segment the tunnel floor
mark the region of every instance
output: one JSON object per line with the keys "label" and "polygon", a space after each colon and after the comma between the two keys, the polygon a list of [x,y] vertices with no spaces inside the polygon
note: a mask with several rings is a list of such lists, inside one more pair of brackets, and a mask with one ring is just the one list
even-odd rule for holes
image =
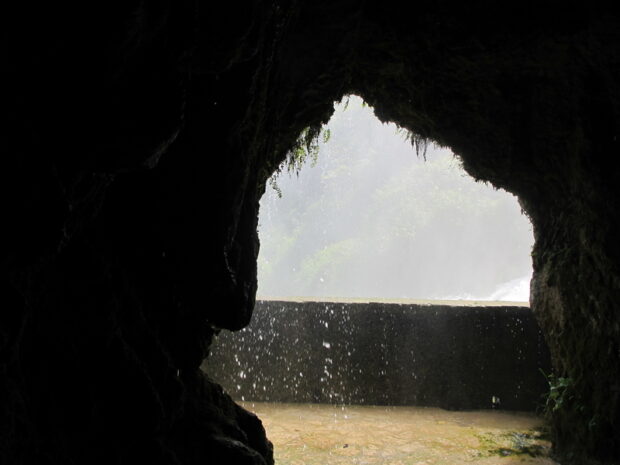
{"label": "tunnel floor", "polygon": [[508,465],[517,464],[556,465],[548,456],[550,445],[540,434],[541,419],[531,414],[489,410],[454,412],[436,408],[360,406],[338,406],[319,404],[296,404],[245,402],[243,406],[257,414],[263,422],[268,436],[274,445],[275,459],[277,465],[351,464],[368,465],[436,465],[470,463],[485,465]]}

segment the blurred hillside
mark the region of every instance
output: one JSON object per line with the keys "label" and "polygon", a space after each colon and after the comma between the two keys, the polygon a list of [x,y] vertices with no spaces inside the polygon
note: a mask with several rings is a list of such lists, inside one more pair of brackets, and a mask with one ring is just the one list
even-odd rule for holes
{"label": "blurred hillside", "polygon": [[336,112],[328,124],[329,140],[321,143],[317,160],[307,161],[298,174],[281,173],[275,180],[282,196],[269,186],[262,200],[259,224],[260,246],[258,296],[326,296],[376,298],[522,300],[528,300],[533,237],[529,220],[522,213],[516,197],[485,184],[476,182],[463,171],[457,158],[447,149],[429,147],[425,158],[418,155],[396,126],[381,124],[359,97],[350,97],[349,102],[336,105]]}

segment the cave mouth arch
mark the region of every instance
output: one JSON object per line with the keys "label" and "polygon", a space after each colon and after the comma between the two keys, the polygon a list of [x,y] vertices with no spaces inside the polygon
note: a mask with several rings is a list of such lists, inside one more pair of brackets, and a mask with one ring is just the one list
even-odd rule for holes
{"label": "cave mouth arch", "polygon": [[[334,48],[322,41],[339,27],[323,24],[325,35],[307,42],[309,55],[287,56],[293,71],[282,81],[287,89],[289,75],[295,75],[297,95],[284,105],[286,126],[280,130],[282,145],[268,172],[273,172],[304,127],[317,129],[331,117],[331,103],[346,94],[358,94],[374,108],[379,119],[407,128],[424,139],[435,140],[459,153],[469,174],[517,195],[533,224],[535,238],[531,305],[550,345],[555,375],[548,380],[553,387],[560,377],[571,384],[563,392],[579,393],[572,405],[553,408],[550,414],[555,451],[563,458],[593,456],[608,462],[620,454],[618,441],[606,439],[612,437],[620,407],[603,408],[618,397],[615,380],[604,386],[593,373],[620,374],[620,364],[617,357],[618,338],[611,311],[605,304],[595,304],[595,311],[588,302],[601,302],[594,294],[612,295],[614,286],[586,282],[575,264],[589,262],[600,272],[611,272],[620,255],[602,243],[611,239],[606,219],[617,215],[615,203],[609,204],[604,193],[614,184],[611,168],[600,150],[611,150],[610,140],[611,108],[617,100],[610,87],[602,82],[604,71],[589,70],[575,95],[569,78],[577,56],[550,42],[505,43],[501,32],[480,44],[476,36],[462,30],[447,38],[423,22],[416,22],[416,29],[378,10],[363,13],[358,36],[340,36],[346,46]],[[420,34],[435,37],[437,46],[415,48],[413,44]],[[598,113],[579,96],[589,92],[603,111]],[[595,174],[575,166],[608,166]],[[584,340],[583,327],[597,335]],[[571,115],[580,114],[586,119],[577,122]],[[539,29],[542,37],[556,33]],[[584,312],[577,309],[581,304],[592,310]],[[599,42],[595,50],[608,49]],[[461,32],[468,36],[463,47]],[[490,60],[500,64],[489,68]],[[553,71],[546,66],[553,59]],[[586,431],[588,423],[596,432]],[[606,70],[609,63],[598,63]],[[322,63],[312,60],[320,55]]]}
{"label": "cave mouth arch", "polygon": [[551,350],[554,371],[548,382],[559,395],[549,401],[549,416],[555,452],[564,464],[617,464],[620,459],[620,332],[617,303],[620,299],[620,185],[616,156],[620,141],[619,19],[616,10],[599,2],[500,2],[417,2],[408,9],[387,0],[265,2],[258,0],[241,9],[237,3],[147,2],[106,6],[84,4],[78,22],[74,11],[51,4],[37,10],[25,2],[12,4],[7,32],[9,89],[7,115],[4,212],[3,273],[0,339],[1,463],[132,463],[152,457],[154,463],[273,463],[260,421],[237,406],[198,369],[215,334],[223,328],[239,330],[248,324],[255,304],[258,202],[268,180],[306,127],[316,128],[329,119],[334,101],[347,94],[362,95],[382,121],[390,121],[459,152],[469,173],[518,195],[533,224],[535,237],[531,305]]}
{"label": "cave mouth arch", "polygon": [[458,158],[449,150],[425,141],[424,154],[411,145],[412,137],[392,124],[384,125],[374,116],[373,109],[357,96],[347,96],[340,102],[334,102],[334,114],[309,145],[296,148],[269,181],[259,212],[258,298],[281,299],[287,297],[324,298],[529,301],[532,238],[531,225],[514,196],[483,183],[477,183],[461,169]]}
{"label": "cave mouth arch", "polygon": [[[357,299],[337,299],[352,296],[338,293],[327,299],[293,291],[291,300],[276,292],[266,300],[259,295],[250,325],[234,335],[222,334],[214,341],[211,354],[202,367],[235,398],[268,422],[267,433],[300,427],[284,417],[283,412],[301,416],[308,415],[326,425],[326,415],[312,415],[313,409],[329,411],[334,402],[341,403],[333,412],[341,417],[342,432],[355,426],[345,418],[363,406],[389,405],[393,407],[438,406],[453,409],[488,409],[497,407],[507,411],[534,411],[546,387],[538,369],[548,370],[548,361],[540,352],[547,354],[540,333],[527,310],[504,302],[503,308],[481,307],[474,309],[450,307],[437,302],[426,310],[418,306],[382,306],[386,296],[366,295],[370,305],[346,306]],[[372,138],[377,137],[382,146],[390,146],[386,138],[394,140],[405,153],[400,156],[415,164],[415,150],[395,132],[395,127],[382,127],[360,100],[348,101],[336,116],[349,118],[351,127],[363,126],[369,140],[363,138],[359,145],[368,147]],[[327,178],[343,179],[334,174],[347,169],[337,161],[337,154],[318,151],[317,160],[334,156],[335,169],[326,173],[321,166],[303,165],[287,184],[280,176],[273,191],[275,203],[288,198],[295,189],[301,192],[290,200],[300,216],[304,215],[303,199],[310,198],[323,205],[320,194],[300,188],[305,181],[303,167],[321,172],[320,183]],[[331,135],[325,146],[334,143],[339,151],[350,153],[360,149],[346,144],[339,133],[347,128],[329,125],[323,130]],[[434,167],[446,176],[440,188],[452,195],[449,185],[465,173],[452,172],[440,163]],[[291,450],[280,435],[274,438],[276,459],[285,457]],[[393,171],[380,172],[378,166],[370,165],[367,176],[392,179]],[[382,155],[370,147],[364,157],[349,159],[352,165],[369,158],[381,159]],[[311,436],[324,434],[317,426],[306,425],[303,433]],[[391,424],[389,408],[382,417],[379,409],[373,419]],[[527,223],[515,201],[509,212]],[[276,242],[289,235],[288,231],[277,237],[274,231],[262,232]],[[421,413],[410,407],[412,429]],[[526,242],[520,250],[528,263],[530,243]],[[309,453],[300,460],[317,461],[321,455]],[[398,341],[417,339],[419,343],[400,347]],[[310,402],[311,407],[298,406],[295,411],[287,402],[300,403]],[[441,349],[431,341],[460,341],[454,345],[448,342]],[[351,178],[369,182],[362,172],[356,172]],[[421,165],[432,164],[433,154],[429,151],[427,160],[419,160]],[[312,217],[309,223],[324,226],[324,219]],[[353,451],[359,444],[352,439],[345,445]],[[346,192],[338,191],[339,201],[349,197]],[[315,161],[312,153],[306,153],[307,164]],[[336,213],[326,208],[332,217],[345,214],[344,210]],[[430,365],[442,366],[443,374],[436,372]],[[489,198],[476,190],[480,202]],[[361,205],[347,210],[362,210],[371,206]],[[331,425],[330,432],[339,433],[338,425]],[[367,198],[370,194],[355,192],[355,196]],[[449,361],[459,359],[460,370]],[[428,235],[443,244],[437,233]],[[448,161],[450,154],[442,154],[440,160]],[[399,164],[395,170],[410,174]],[[285,244],[277,243],[275,249],[281,251]],[[390,187],[380,185],[376,188],[389,191]],[[459,194],[466,195],[459,184]]]}

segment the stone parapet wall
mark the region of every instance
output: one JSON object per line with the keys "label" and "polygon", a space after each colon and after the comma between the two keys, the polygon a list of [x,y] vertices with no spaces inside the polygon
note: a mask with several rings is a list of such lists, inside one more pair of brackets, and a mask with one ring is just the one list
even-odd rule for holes
{"label": "stone parapet wall", "polygon": [[[300,402],[437,406],[450,409],[498,408],[512,410],[536,410],[548,385],[541,371],[550,372],[549,352],[530,308],[517,305],[456,305],[402,302],[337,302],[261,300],[257,302],[252,322],[246,329],[235,333],[222,332],[213,344],[210,356],[202,368],[234,397],[249,401]],[[500,399],[494,406],[492,398]]]}

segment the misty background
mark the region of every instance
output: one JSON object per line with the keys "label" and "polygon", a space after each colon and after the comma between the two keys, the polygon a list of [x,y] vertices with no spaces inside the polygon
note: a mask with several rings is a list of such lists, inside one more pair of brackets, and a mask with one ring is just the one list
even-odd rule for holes
{"label": "misty background", "polygon": [[403,132],[393,124],[383,124],[359,97],[352,96],[335,105],[336,111],[324,131],[327,141],[320,140],[317,158],[309,157],[297,174],[284,171],[274,180],[281,193],[269,185],[261,201],[259,224],[260,252],[258,262],[258,297],[313,297],[497,300],[528,301],[532,267],[530,254],[533,243],[532,228],[528,218],[523,214],[515,196],[484,183],[476,182],[462,169],[459,161],[449,149],[428,147],[426,158],[418,156]]}

